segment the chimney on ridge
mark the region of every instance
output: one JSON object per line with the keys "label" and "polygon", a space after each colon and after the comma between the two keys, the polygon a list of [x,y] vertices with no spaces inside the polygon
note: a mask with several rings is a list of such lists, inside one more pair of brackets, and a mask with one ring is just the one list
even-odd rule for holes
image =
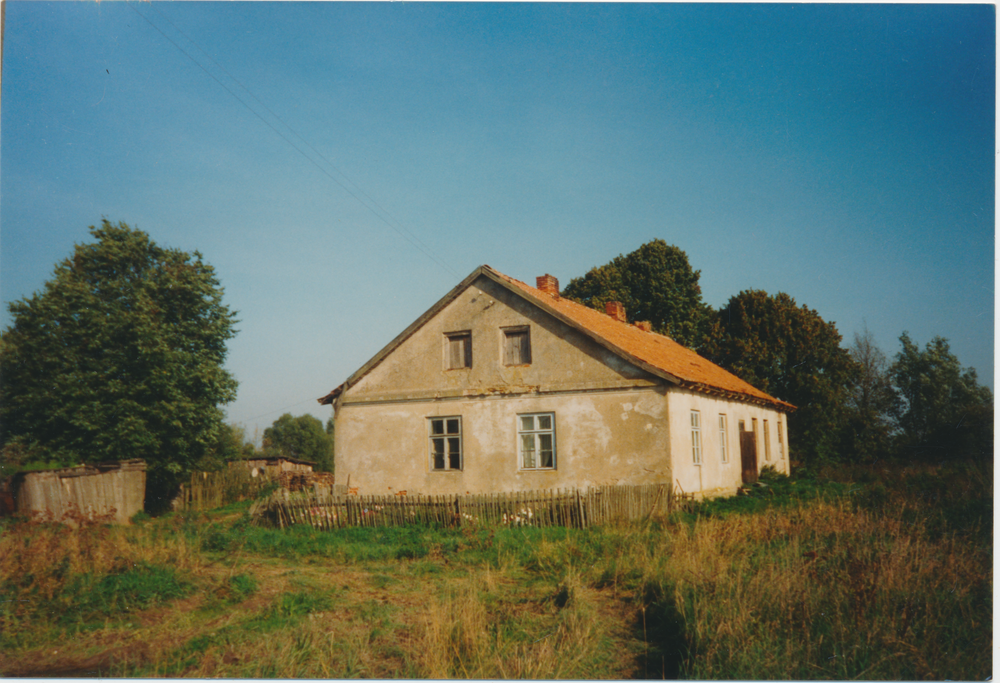
{"label": "chimney on ridge", "polygon": [[559,286],[558,279],[548,274],[536,278],[537,289],[546,293],[557,296],[559,295]]}
{"label": "chimney on ridge", "polygon": [[624,306],[621,302],[615,301],[608,301],[605,306],[606,314],[620,322],[626,322],[626,314]]}
{"label": "chimney on ridge", "polygon": [[637,328],[645,332],[652,332],[652,325],[650,321],[638,321],[634,324]]}

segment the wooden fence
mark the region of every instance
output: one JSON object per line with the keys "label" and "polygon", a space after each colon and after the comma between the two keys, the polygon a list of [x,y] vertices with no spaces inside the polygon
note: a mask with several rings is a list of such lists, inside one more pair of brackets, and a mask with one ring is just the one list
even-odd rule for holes
{"label": "wooden fence", "polygon": [[254,504],[250,510],[255,524],[282,528],[302,523],[322,530],[356,526],[399,526],[413,524],[438,524],[452,526],[507,525],[586,527],[621,520],[647,519],[654,514],[665,514],[690,497],[674,493],[668,484],[632,486],[602,486],[585,489],[531,491],[493,494],[376,496],[352,495],[337,495],[316,491],[294,494],[282,489]]}
{"label": "wooden fence", "polygon": [[73,524],[83,519],[127,523],[132,516],[143,509],[146,479],[146,463],[141,460],[129,460],[53,470],[24,473],[16,476],[13,484],[17,513],[37,518],[46,518]]}
{"label": "wooden fence", "polygon": [[254,475],[254,469],[247,467],[235,467],[213,472],[193,472],[188,483],[182,484],[179,493],[172,503],[174,510],[193,510],[197,511],[213,509],[235,502],[255,498],[261,495],[269,485],[276,484],[276,479],[259,470]]}

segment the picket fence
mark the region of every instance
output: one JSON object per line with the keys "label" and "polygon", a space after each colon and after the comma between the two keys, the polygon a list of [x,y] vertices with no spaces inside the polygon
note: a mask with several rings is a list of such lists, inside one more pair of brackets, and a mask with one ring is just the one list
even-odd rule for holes
{"label": "picket fence", "polygon": [[417,524],[434,524],[450,526],[507,525],[585,527],[620,520],[648,519],[655,514],[665,514],[691,499],[690,495],[676,493],[666,484],[630,486],[603,486],[580,489],[532,491],[505,493],[453,495],[338,495],[317,490],[295,494],[281,489],[267,498],[255,501],[250,510],[254,525],[284,528],[295,525],[307,525],[320,529],[334,529],[358,526],[378,527]]}

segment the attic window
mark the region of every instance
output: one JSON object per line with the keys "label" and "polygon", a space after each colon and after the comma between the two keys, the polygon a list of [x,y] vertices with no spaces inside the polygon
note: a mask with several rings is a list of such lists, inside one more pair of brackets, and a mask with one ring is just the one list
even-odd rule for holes
{"label": "attic window", "polygon": [[517,328],[509,328],[504,330],[504,364],[508,366],[525,365],[531,364],[530,332],[528,327],[519,327]]}
{"label": "attic window", "polygon": [[447,369],[471,368],[472,364],[472,355],[471,332],[466,331],[446,334],[446,358],[445,365]]}

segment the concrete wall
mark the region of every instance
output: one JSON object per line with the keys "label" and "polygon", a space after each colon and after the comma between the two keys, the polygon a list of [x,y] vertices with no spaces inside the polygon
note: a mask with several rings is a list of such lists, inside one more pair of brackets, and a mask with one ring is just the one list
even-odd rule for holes
{"label": "concrete wall", "polygon": [[[336,483],[359,487],[361,494],[384,494],[396,491],[429,494],[504,491],[582,487],[601,484],[671,483],[666,401],[659,388],[549,395],[495,396],[473,399],[463,398],[388,404],[344,405],[339,412],[336,429]],[[550,470],[523,470],[518,461],[517,420],[520,413],[552,412],[555,420],[555,468]],[[427,419],[439,416],[462,416],[463,465],[461,471],[432,471]]]}
{"label": "concrete wall", "polygon": [[[671,389],[668,399],[671,431],[675,434],[673,467],[676,483],[686,492],[700,492],[707,496],[732,494],[742,484],[739,421],[743,419],[746,431],[752,431],[754,417],[757,421],[757,470],[769,465],[786,474],[790,472],[787,442],[787,429],[786,416],[779,411],[756,405],[726,400],[687,390]],[[694,463],[692,441],[691,410],[700,412],[701,432],[701,465]],[[727,462],[723,462],[721,447],[722,437],[719,422],[720,414],[726,417]],[[782,424],[783,447],[779,449],[777,425]],[[764,439],[764,425],[767,421],[768,443]]]}
{"label": "concrete wall", "polygon": [[[659,381],[485,277],[480,278],[403,343],[385,360],[346,392],[342,402],[377,401],[518,393],[640,386],[651,386]],[[509,367],[503,364],[503,328],[529,326],[531,333],[532,364]],[[471,368],[446,370],[447,332],[471,331],[473,359]]]}

